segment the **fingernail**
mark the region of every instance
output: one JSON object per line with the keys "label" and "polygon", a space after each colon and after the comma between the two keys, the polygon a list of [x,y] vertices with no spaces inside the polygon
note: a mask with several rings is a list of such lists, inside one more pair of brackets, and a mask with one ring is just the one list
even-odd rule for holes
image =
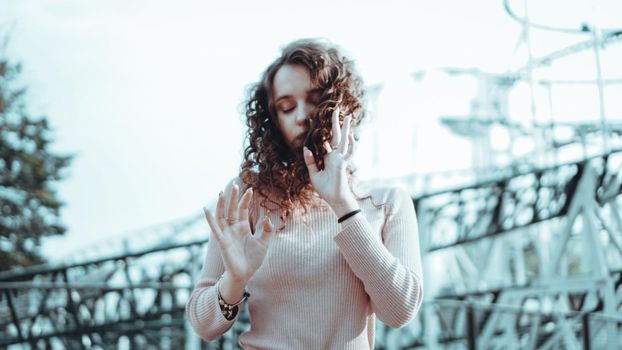
{"label": "fingernail", "polygon": [[223,195],[223,191],[220,191],[219,193],[219,197],[222,197]]}

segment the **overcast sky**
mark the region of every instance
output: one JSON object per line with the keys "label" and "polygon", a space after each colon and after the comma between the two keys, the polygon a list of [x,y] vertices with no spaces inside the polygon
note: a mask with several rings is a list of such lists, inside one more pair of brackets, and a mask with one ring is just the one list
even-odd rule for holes
{"label": "overcast sky", "polygon": [[[450,76],[434,69],[440,67],[475,68],[494,73],[510,72],[526,63],[526,49],[521,37],[521,26],[505,13],[502,1],[402,1],[315,1],[311,2],[271,1],[23,0],[0,0],[0,32],[10,34],[7,55],[23,64],[22,83],[29,87],[28,104],[33,115],[47,115],[54,130],[56,152],[76,154],[66,179],[58,187],[60,197],[66,202],[61,218],[68,228],[66,236],[46,240],[42,251],[52,258],[62,257],[61,253],[113,237],[124,236],[144,227],[197,214],[239,170],[243,128],[240,111],[246,89],[289,41],[303,37],[324,37],[341,46],[355,60],[367,86],[381,85],[375,118],[361,133],[361,143],[356,158],[363,178],[393,177],[405,174],[468,168],[471,164],[470,142],[453,135],[437,122],[441,115],[467,116],[478,86],[473,78]],[[622,27],[620,1],[532,1],[528,8],[535,21],[571,28],[583,22],[595,23],[602,27]],[[586,102],[560,103],[555,111],[579,120],[599,117],[594,88],[583,93]],[[531,32],[536,57],[588,37]],[[569,78],[594,78],[593,54],[589,53],[561,64],[556,74]],[[622,77],[619,68],[622,56],[619,47],[609,48],[603,59],[605,75]],[[511,106],[512,118],[530,120],[526,90],[517,89]],[[622,107],[611,102],[622,91],[608,90],[608,114],[622,117]],[[523,14],[523,1],[511,1],[516,11]],[[413,80],[412,72],[427,71],[423,80]],[[539,108],[537,113],[546,114],[548,108]]]}

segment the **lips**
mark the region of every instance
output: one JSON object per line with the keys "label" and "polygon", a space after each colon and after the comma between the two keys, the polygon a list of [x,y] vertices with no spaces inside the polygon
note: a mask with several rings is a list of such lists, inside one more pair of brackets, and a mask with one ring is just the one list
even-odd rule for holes
{"label": "lips", "polygon": [[302,133],[293,140],[293,145],[298,146],[302,146],[304,143],[306,139],[307,135],[306,133]]}

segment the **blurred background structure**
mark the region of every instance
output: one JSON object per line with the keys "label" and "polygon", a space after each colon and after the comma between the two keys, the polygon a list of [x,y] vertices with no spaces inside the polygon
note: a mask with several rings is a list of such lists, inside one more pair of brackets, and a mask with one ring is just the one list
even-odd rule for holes
{"label": "blurred background structure", "polygon": [[[392,176],[380,173],[381,152],[378,120],[383,118],[382,96],[390,88],[381,81],[369,85],[370,109],[375,119],[361,135],[370,139],[371,175],[366,180],[374,184],[390,183],[405,186],[413,194],[424,257],[426,300],[418,318],[404,328],[393,329],[377,323],[376,349],[619,349],[622,345],[622,119],[622,88],[622,18],[617,26],[603,27],[601,23],[579,22],[565,27],[532,18],[526,1],[502,0],[499,4],[504,20],[518,26],[521,64],[492,71],[483,68],[438,66],[410,72],[410,82],[427,87],[431,80],[441,81],[440,90],[448,93],[437,101],[451,102],[451,85],[470,86],[466,115],[440,114],[436,120],[459,141],[447,150],[465,159],[466,168]],[[223,338],[206,344],[196,337],[184,321],[184,306],[200,270],[208,239],[204,219],[198,214],[131,232],[130,236],[95,244],[50,263],[0,272],[0,348],[173,349],[236,349],[238,336],[250,324],[245,312]],[[555,34],[557,39],[544,45],[540,38]],[[428,153],[440,157],[435,148],[424,145]],[[621,5],[600,11],[622,11]],[[470,154],[454,145],[469,147]]]}

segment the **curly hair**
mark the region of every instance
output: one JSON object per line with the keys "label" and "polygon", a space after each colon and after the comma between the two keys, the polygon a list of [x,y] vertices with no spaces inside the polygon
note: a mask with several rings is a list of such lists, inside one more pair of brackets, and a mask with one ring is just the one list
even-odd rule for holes
{"label": "curly hair", "polygon": [[[312,85],[320,91],[320,97],[313,114],[306,119],[308,133],[303,144],[314,153],[319,168],[323,169],[323,161],[326,151],[322,146],[325,141],[330,140],[332,123],[331,117],[335,108],[340,108],[340,124],[348,114],[352,117],[352,127],[357,127],[365,116],[363,82],[354,68],[353,62],[341,54],[338,48],[324,41],[313,39],[303,39],[292,42],[283,49],[281,54],[263,73],[260,81],[251,87],[245,107],[246,123],[248,127],[246,138],[247,145],[239,176],[245,188],[252,187],[254,192],[261,195],[261,204],[264,208],[268,202],[283,210],[282,218],[288,217],[296,205],[300,205],[307,211],[313,198],[313,193],[307,168],[302,155],[302,145],[293,151],[288,145],[279,128],[277,114],[273,98],[273,80],[278,70],[285,65],[301,65],[307,68],[310,74]],[[349,174],[353,171],[348,168]]]}

